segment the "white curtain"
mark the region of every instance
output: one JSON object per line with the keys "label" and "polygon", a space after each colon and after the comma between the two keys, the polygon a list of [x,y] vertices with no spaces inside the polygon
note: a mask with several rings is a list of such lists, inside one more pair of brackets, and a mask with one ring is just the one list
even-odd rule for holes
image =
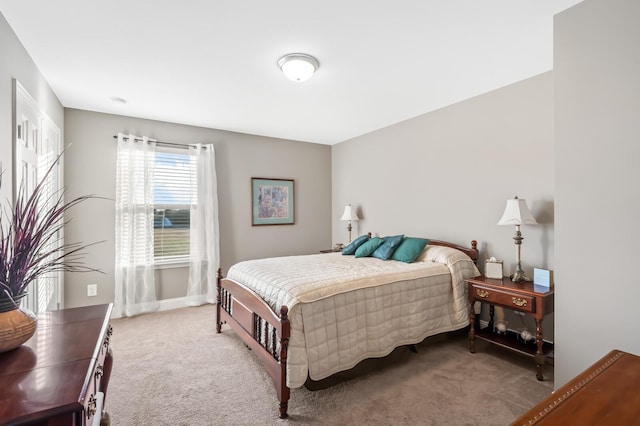
{"label": "white curtain", "polygon": [[216,303],[216,279],[219,262],[219,232],[217,182],[215,164],[215,154],[213,145],[196,144],[190,146],[189,153],[196,158],[197,190],[197,201],[191,204],[190,219],[190,262],[189,279],[186,302],[187,305],[196,306],[208,303]]}
{"label": "white curtain", "polygon": [[115,313],[121,316],[130,316],[158,310],[159,306],[156,296],[154,277],[154,244],[153,211],[154,207],[153,192],[154,185],[153,178],[155,155],[155,142],[146,137],[138,138],[132,135],[118,134],[116,183],[115,224],[116,233],[115,238],[116,249],[115,258]]}

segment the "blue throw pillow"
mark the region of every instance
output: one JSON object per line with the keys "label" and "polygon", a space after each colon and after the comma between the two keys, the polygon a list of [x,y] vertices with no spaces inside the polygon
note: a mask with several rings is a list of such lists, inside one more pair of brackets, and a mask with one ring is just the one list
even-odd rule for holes
{"label": "blue throw pillow", "polygon": [[356,250],[355,255],[356,258],[363,257],[367,257],[371,255],[379,246],[383,244],[384,240],[375,236],[363,244]]}
{"label": "blue throw pillow", "polygon": [[406,237],[402,242],[396,249],[392,255],[391,259],[404,262],[409,263],[413,262],[422,252],[430,240],[421,238]]}
{"label": "blue throw pillow", "polygon": [[384,237],[384,243],[373,252],[371,256],[384,260],[388,260],[392,255],[396,249],[402,242],[404,238],[404,235],[397,235],[395,236],[390,236]]}
{"label": "blue throw pillow", "polygon": [[342,253],[344,255],[352,255],[356,253],[357,248],[369,240],[369,236],[367,235],[362,235],[354,240],[348,244],[343,248]]}

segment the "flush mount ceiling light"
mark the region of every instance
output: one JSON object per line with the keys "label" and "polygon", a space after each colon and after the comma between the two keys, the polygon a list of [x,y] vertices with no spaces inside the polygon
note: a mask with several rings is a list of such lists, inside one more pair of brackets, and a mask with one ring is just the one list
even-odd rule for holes
{"label": "flush mount ceiling light", "polygon": [[286,77],[292,81],[301,82],[310,78],[319,67],[319,63],[316,58],[306,54],[300,53],[293,53],[282,56],[278,61],[278,65]]}

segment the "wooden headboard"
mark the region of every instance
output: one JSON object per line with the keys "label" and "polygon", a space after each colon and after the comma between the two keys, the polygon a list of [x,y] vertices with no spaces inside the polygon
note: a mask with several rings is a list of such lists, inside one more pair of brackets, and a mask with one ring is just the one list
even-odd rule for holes
{"label": "wooden headboard", "polygon": [[429,243],[427,244],[433,245],[437,245],[450,247],[461,251],[468,255],[477,265],[479,254],[477,247],[477,241],[472,239],[470,248],[462,246],[452,243],[444,241],[438,240],[429,239]]}

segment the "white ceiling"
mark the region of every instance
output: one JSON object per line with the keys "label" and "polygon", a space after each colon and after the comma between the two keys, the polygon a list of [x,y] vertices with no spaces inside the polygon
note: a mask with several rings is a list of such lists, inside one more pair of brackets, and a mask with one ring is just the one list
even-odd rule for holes
{"label": "white ceiling", "polygon": [[[324,144],[337,143],[506,85],[552,69],[552,16],[582,0],[328,0],[312,2],[301,0],[178,0],[111,0],[107,1],[67,0],[0,0],[0,9],[64,106],[68,107]],[[298,84],[283,77],[276,63],[283,54],[294,52],[310,53],[320,61],[320,68],[310,80]],[[112,97],[125,98],[126,104],[114,103]]]}

